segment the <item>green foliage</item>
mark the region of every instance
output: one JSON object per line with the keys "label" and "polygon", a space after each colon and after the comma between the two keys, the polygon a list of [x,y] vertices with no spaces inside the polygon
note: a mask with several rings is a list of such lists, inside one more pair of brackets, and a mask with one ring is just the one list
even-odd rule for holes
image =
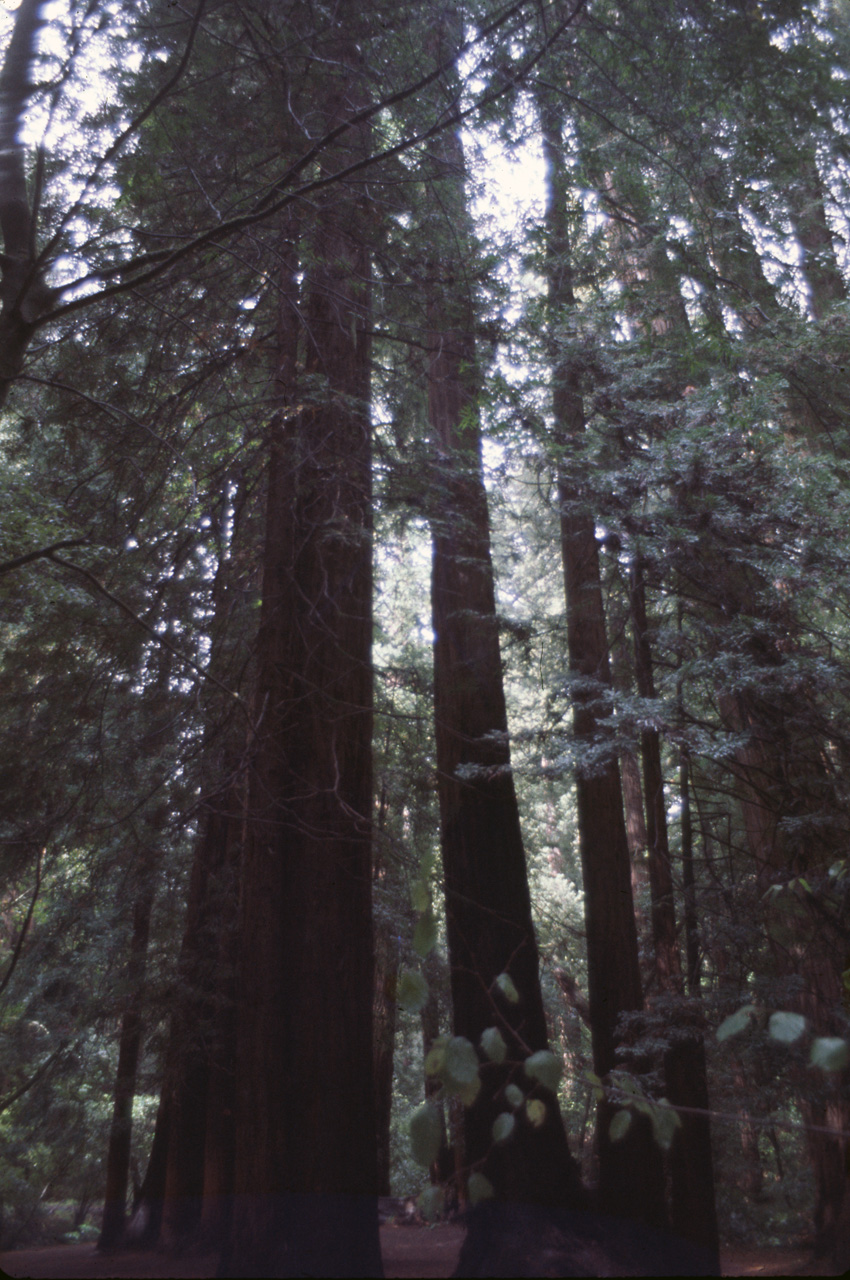
{"label": "green foliage", "polygon": [[513,981],[509,974],[501,973],[495,980],[495,986],[506,1000],[513,1005],[519,1003],[519,994]]}
{"label": "green foliage", "polygon": [[746,1005],[722,1021],[715,1034],[718,1041],[723,1041],[749,1028],[753,1017],[758,1012],[754,1005]]}
{"label": "green foliage", "polygon": [[609,1126],[609,1136],[612,1142],[620,1141],[630,1129],[632,1118],[632,1112],[626,1109],[621,1109],[614,1114]]}
{"label": "green foliage", "polygon": [[511,1113],[503,1112],[498,1115],[493,1123],[492,1130],[493,1142],[500,1143],[507,1141],[514,1132],[515,1124],[515,1118]]}
{"label": "green foliage", "polygon": [[413,947],[418,955],[425,958],[436,944],[438,936],[438,924],[430,904],[417,921],[413,936]]}
{"label": "green foliage", "polygon": [[507,1046],[499,1028],[495,1027],[489,1027],[483,1032],[481,1038],[481,1048],[487,1058],[491,1061],[498,1063],[503,1062],[507,1055]]}
{"label": "green foliage", "polygon": [[825,1072],[836,1072],[843,1071],[850,1063],[850,1043],[845,1039],[837,1037],[818,1037],[812,1041],[810,1056],[810,1063]]}
{"label": "green foliage", "polygon": [[443,1132],[441,1114],[433,1104],[425,1103],[414,1112],[410,1119],[409,1126],[412,1154],[417,1163],[428,1168],[436,1159],[439,1152]]}
{"label": "green foliage", "polygon": [[804,1034],[807,1025],[805,1017],[799,1014],[786,1012],[777,1012],[770,1015],[768,1027],[771,1038],[783,1044],[793,1044]]}
{"label": "green foliage", "polygon": [[433,1222],[439,1219],[443,1212],[445,1201],[445,1190],[440,1186],[431,1186],[424,1189],[420,1194],[417,1200],[417,1206],[423,1218],[428,1222]]}
{"label": "green foliage", "polygon": [[472,1106],[480,1091],[479,1060],[473,1045],[464,1037],[442,1036],[435,1040],[425,1061],[425,1071],[427,1075],[439,1078],[447,1094],[458,1096],[465,1106]]}
{"label": "green foliage", "polygon": [[409,1013],[419,1013],[428,1000],[429,992],[428,985],[424,977],[419,973],[403,970],[399,975],[396,992],[398,1006]]}
{"label": "green foliage", "polygon": [[485,1175],[475,1170],[469,1177],[467,1185],[467,1191],[469,1202],[472,1206],[493,1197],[495,1193],[492,1185]]}
{"label": "green foliage", "polygon": [[554,1054],[549,1051],[538,1051],[524,1060],[523,1066],[525,1073],[529,1079],[539,1082],[553,1093],[557,1094],[558,1087],[563,1071],[563,1065]]}
{"label": "green foliage", "polygon": [[530,1099],[526,1101],[525,1110],[526,1117],[529,1122],[534,1128],[538,1128],[543,1125],[547,1114],[546,1104],[541,1099]]}

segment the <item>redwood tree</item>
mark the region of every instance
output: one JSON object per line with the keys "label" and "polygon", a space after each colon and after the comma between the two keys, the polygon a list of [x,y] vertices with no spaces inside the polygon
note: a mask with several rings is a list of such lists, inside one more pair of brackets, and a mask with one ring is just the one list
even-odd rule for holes
{"label": "redwood tree", "polygon": [[[500,1198],[572,1206],[583,1202],[577,1168],[570,1153],[555,1098],[546,1093],[546,1120],[537,1130],[520,1115],[509,1143],[493,1143],[493,1122],[506,1105],[503,1089],[512,1076],[509,1064],[548,1047],[525,855],[510,757],[479,421],[479,383],[473,291],[468,264],[474,258],[467,205],[465,160],[459,134],[447,131],[431,150],[431,257],[426,267],[428,421],[433,460],[429,509],[432,537],[431,597],[434,638],[434,712],[447,930],[455,1034],[478,1045],[485,1029],[498,1025],[507,1045],[508,1064],[489,1062],[481,1070],[481,1092],[465,1113],[465,1158],[468,1165],[484,1169]],[[440,37],[446,45],[456,34],[457,15],[447,9],[441,13]],[[515,1004],[505,999],[495,980],[507,974],[519,996]]]}
{"label": "redwood tree", "polygon": [[[254,742],[243,869],[239,951],[236,1083],[236,1151],[233,1228],[221,1265],[222,1275],[380,1275],[372,1045],[373,957],[371,906],[372,715],[371,634],[370,310],[367,223],[369,204],[365,187],[348,180],[318,196],[301,229],[295,216],[281,229],[278,356],[275,379],[278,404],[270,429],[270,455]],[[345,2],[325,37],[309,50],[323,65],[313,84],[312,105],[323,133],[346,120],[369,101],[358,42],[364,27],[354,4]],[[368,153],[369,129],[363,123],[321,153],[321,173],[329,175]]]}

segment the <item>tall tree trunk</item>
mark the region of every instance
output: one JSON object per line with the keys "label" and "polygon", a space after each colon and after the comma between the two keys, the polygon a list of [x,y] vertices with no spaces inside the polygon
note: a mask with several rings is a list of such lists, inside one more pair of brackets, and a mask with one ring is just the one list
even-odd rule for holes
{"label": "tall tree trunk", "polygon": [[14,18],[14,27],[0,74],[0,227],[4,244],[0,262],[0,408],[4,404],[12,383],[21,370],[26,352],[39,320],[48,309],[56,295],[45,283],[37,255],[35,218],[27,188],[24,150],[19,134],[33,85],[33,70],[38,32],[43,20],[44,0],[21,0]]}
{"label": "tall tree trunk", "polygon": [[[257,721],[243,869],[239,953],[236,1083],[236,1159],[232,1231],[221,1261],[221,1275],[381,1275],[378,1229],[372,1026],[374,969],[372,926],[371,430],[369,417],[370,301],[366,189],[338,182],[329,193],[315,197],[302,290],[297,285],[302,266],[293,231],[283,249],[278,380],[279,409],[272,432],[258,673]],[[323,132],[341,123],[368,100],[356,39],[359,22],[353,3],[344,3],[322,53]],[[322,152],[323,172],[339,171],[368,152],[368,128],[359,125]]]}
{"label": "tall tree trunk", "polygon": [[[593,516],[582,499],[565,463],[570,441],[584,430],[584,414],[575,371],[553,352],[553,402],[556,442],[559,450],[558,489],[561,508],[561,542],[564,573],[575,736],[594,757],[592,763],[580,762],[575,771],[588,952],[588,994],[590,1003],[594,1070],[604,1077],[616,1066],[618,1016],[643,1007],[630,863],[619,768],[613,742],[606,753],[601,722],[610,712],[611,680],[598,551]],[[600,1167],[600,1205],[607,1211],[660,1226],[666,1219],[661,1155],[642,1116],[634,1120],[624,1140],[614,1144],[608,1135],[613,1108],[606,1098],[598,1107],[597,1127]],[[548,172],[546,220],[547,240],[547,282],[552,318],[575,306],[567,210],[568,177],[564,160],[560,106],[541,93],[538,100]]]}
{"label": "tall tree trunk", "polygon": [[377,1139],[377,1191],[380,1196],[390,1196],[392,1088],[393,1084],[396,1023],[396,989],[399,967],[398,941],[393,928],[379,924],[376,928],[376,969],[374,1015],[374,1063]]}
{"label": "tall tree trunk", "polygon": [[690,779],[690,769],[687,755],[683,754],[680,762],[679,783],[679,796],[681,812],[681,836],[684,901],[684,920],[686,939],[686,956],[687,990],[689,995],[698,996],[700,992],[700,948],[694,868],[693,841],[693,828],[691,812]]}
{"label": "tall tree trunk", "polygon": [[[429,328],[428,409],[435,459],[432,502],[432,610],[434,638],[435,726],[447,927],[455,1033],[477,1045],[485,1028],[499,1026],[508,1045],[508,1058],[516,1061],[548,1046],[525,858],[509,750],[477,405],[477,378],[472,306],[461,247],[469,242],[464,186],[465,168],[460,137],[446,133],[435,156],[442,182],[440,207],[457,215],[444,236],[455,248],[432,263],[428,291]],[[577,1204],[581,1194],[577,1168],[571,1157],[556,1100],[549,1095],[545,1122],[538,1131],[521,1118],[509,1143],[493,1144],[491,1126],[505,1106],[502,1094],[510,1068],[493,1063],[483,1071],[480,1097],[466,1110],[465,1149],[468,1164],[484,1169],[499,1197],[552,1204]],[[501,973],[510,974],[520,998],[516,1005],[500,999],[493,984]]]}
{"label": "tall tree trunk", "polygon": [[823,184],[818,169],[814,142],[808,138],[794,156],[793,178],[785,188],[791,208],[794,228],[803,251],[802,269],[808,284],[812,311],[816,320],[822,320],[833,303],[846,299],[847,289],[836,259],[833,234],[826,216]]}
{"label": "tall tree trunk", "polygon": [[128,998],[122,1018],[112,1118],[107,1157],[106,1185],[102,1226],[97,1248],[110,1249],[120,1242],[125,1226],[132,1129],[132,1113],[142,1032],[142,1010],[151,916],[154,896],[153,888],[146,888],[135,903],[127,976]]}
{"label": "tall tree trunk", "polygon": [[[641,732],[641,748],[646,806],[646,823],[650,887],[652,906],[652,924],[657,982],[661,990],[678,991],[681,987],[681,966],[676,925],[672,870],[669,847],[661,754],[660,735],[655,727],[644,727]],[[635,670],[638,693],[645,699],[655,699],[652,657],[646,612],[645,592],[642,563],[639,557],[633,560],[630,571],[630,591],[635,647]]]}
{"label": "tall tree trunk", "polygon": [[187,917],[178,969],[178,1006],[171,1028],[173,1050],[166,1078],[169,1088],[169,1128],[160,1241],[168,1248],[183,1246],[200,1225],[204,1192],[208,1128],[218,1112],[210,1111],[209,1087],[213,1062],[212,1045],[221,1057],[228,1037],[226,1026],[232,1015],[226,983],[226,953],[236,913],[233,825],[240,822],[238,788],[229,785],[209,802],[204,831],[193,865]]}
{"label": "tall tree trunk", "polygon": [[638,761],[632,750],[624,750],[620,757],[620,764],[625,813],[626,830],[631,866],[631,876],[636,925],[640,942],[644,942],[644,931],[648,932],[641,901],[648,882],[648,840],[643,802],[643,792]]}

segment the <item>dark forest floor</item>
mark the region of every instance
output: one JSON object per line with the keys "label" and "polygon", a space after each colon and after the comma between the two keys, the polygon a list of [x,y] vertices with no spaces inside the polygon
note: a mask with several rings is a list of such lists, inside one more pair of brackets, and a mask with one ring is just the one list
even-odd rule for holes
{"label": "dark forest floor", "polygon": [[[216,1255],[176,1257],[152,1251],[105,1256],[98,1254],[91,1243],[22,1250],[0,1254],[0,1275],[40,1280],[206,1280],[215,1275]],[[425,1280],[450,1276],[455,1267],[464,1232],[461,1226],[441,1225],[436,1227],[386,1226],[380,1229],[386,1276],[410,1280]],[[810,1251],[803,1248],[761,1249],[730,1248],[722,1251],[723,1276],[801,1276],[838,1274],[823,1263],[813,1263]]]}

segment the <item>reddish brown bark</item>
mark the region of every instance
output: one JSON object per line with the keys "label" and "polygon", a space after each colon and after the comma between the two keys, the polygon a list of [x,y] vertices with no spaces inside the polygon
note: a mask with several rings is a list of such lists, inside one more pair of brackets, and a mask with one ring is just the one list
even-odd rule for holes
{"label": "reddish brown bark", "polygon": [[[584,412],[575,369],[553,352],[553,401],[561,522],[561,546],[564,572],[574,734],[587,756],[576,767],[576,787],[588,953],[588,979],[594,1070],[605,1077],[617,1062],[617,1021],[621,1013],[643,1008],[629,853],[619,767],[613,742],[606,751],[606,730],[601,726],[611,707],[611,677],[598,552],[593,516],[566,464],[570,441],[584,430]],[[663,1224],[665,1217],[661,1160],[648,1126],[637,1117],[623,1141],[611,1143],[608,1128],[615,1107],[606,1099],[600,1104],[596,1123],[600,1166],[600,1204],[606,1211],[653,1223]],[[568,181],[563,156],[560,105],[541,95],[544,148],[549,171],[546,214],[548,295],[553,318],[574,306],[567,206]]]}
{"label": "reddish brown bark", "polygon": [[[372,1026],[374,967],[371,912],[372,710],[371,665],[371,528],[369,278],[365,191],[339,182],[313,205],[302,287],[296,279],[302,267],[294,232],[284,234],[280,312],[279,411],[272,435],[258,664],[257,731],[251,773],[240,921],[236,1078],[236,1157],[233,1222],[220,1273],[248,1275],[381,1275],[377,1212]],[[356,43],[357,19],[353,6],[322,48],[323,129],[331,129],[366,100]],[[326,173],[340,169],[367,150],[366,126],[349,131],[321,156]]]}
{"label": "reddish brown bark", "polygon": [[[660,740],[659,732],[653,727],[644,727],[641,732],[641,747],[646,805],[646,821],[649,877],[652,905],[652,927],[654,946],[656,978],[662,991],[681,991],[681,965],[677,935],[672,872],[668,836]],[[639,558],[632,561],[630,576],[630,592],[635,648],[635,670],[638,692],[642,698],[655,699],[655,693],[642,566]]]}
{"label": "reddish brown bark", "polygon": [[[525,857],[510,759],[477,403],[477,369],[472,306],[462,249],[469,236],[464,191],[464,158],[459,135],[445,134],[433,156],[440,180],[439,209],[449,216],[441,255],[431,263],[427,302],[429,315],[428,412],[435,459],[431,502],[435,717],[441,840],[455,1033],[477,1045],[485,1028],[499,1026],[514,1062],[548,1046]],[[492,1124],[505,1105],[502,1093],[509,1068],[491,1062],[482,1069],[482,1089],[474,1106],[466,1109],[465,1154],[468,1165],[484,1167],[500,1198],[574,1204],[581,1195],[577,1168],[570,1154],[556,1101],[548,1094],[546,1121],[537,1131],[521,1117],[510,1143],[492,1144]],[[515,1005],[499,998],[493,982],[502,972],[511,975],[520,999]]]}
{"label": "reddish brown bark", "polygon": [[107,1157],[107,1169],[102,1226],[98,1244],[99,1249],[111,1248],[120,1241],[125,1226],[132,1128],[132,1113],[142,1032],[142,1010],[150,924],[154,893],[151,889],[145,891],[135,903],[127,975],[128,997],[126,1007],[122,1017],[112,1119]]}

